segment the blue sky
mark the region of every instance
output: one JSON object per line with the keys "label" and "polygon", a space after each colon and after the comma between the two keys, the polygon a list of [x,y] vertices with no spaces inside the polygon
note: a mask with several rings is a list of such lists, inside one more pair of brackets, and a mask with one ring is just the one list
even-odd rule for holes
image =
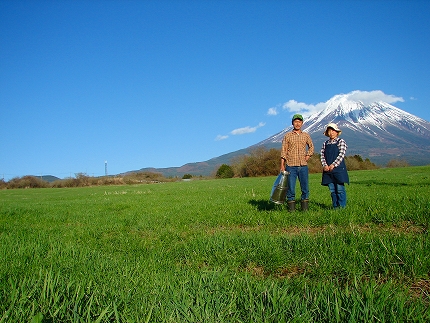
{"label": "blue sky", "polygon": [[104,175],[107,160],[109,175],[147,167],[169,167],[207,160],[257,143],[287,127],[294,111],[314,112],[334,95],[356,91],[364,97],[388,98],[397,107],[429,121],[430,83],[430,1],[370,0],[274,1],[234,0],[230,1],[186,0],[112,0],[40,1],[0,0],[0,176],[8,180],[16,176],[49,174],[62,178],[84,173],[94,177]]}

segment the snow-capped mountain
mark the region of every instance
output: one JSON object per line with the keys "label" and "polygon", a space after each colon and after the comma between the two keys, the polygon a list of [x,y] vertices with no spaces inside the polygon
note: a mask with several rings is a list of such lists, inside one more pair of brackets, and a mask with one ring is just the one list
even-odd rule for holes
{"label": "snow-capped mountain", "polygon": [[[375,102],[368,104],[358,101],[350,101],[346,95],[337,95],[326,102],[326,107],[321,111],[305,119],[303,130],[311,134],[317,152],[326,138],[323,133],[327,124],[333,122],[337,124],[342,131],[342,137],[346,140],[349,147],[348,154],[359,154],[376,162],[380,162],[395,158],[410,160],[411,164],[427,159],[430,163],[430,122],[413,115],[385,102]],[[286,132],[292,131],[291,125],[280,132],[255,145],[258,146],[279,146]]]}
{"label": "snow-capped mountain", "polygon": [[[325,109],[305,119],[303,130],[311,134],[315,148],[315,153],[319,153],[323,142],[328,138],[323,135],[327,123],[336,122],[342,131],[341,137],[345,139],[348,146],[347,155],[359,155],[363,158],[368,158],[373,162],[382,166],[392,159],[406,160],[410,165],[423,165],[430,164],[430,122],[415,116],[385,102],[380,101],[366,104],[361,101],[350,101],[348,95],[341,94],[335,96],[325,103]],[[162,169],[143,169],[139,171],[156,171],[161,173],[165,176],[181,176],[186,173],[201,175],[209,175],[214,173],[215,169],[224,163],[229,164],[237,156],[249,153],[252,149],[258,146],[280,149],[282,140],[286,132],[292,131],[291,125],[278,133],[252,146],[214,158],[204,162],[190,163],[182,166]]]}

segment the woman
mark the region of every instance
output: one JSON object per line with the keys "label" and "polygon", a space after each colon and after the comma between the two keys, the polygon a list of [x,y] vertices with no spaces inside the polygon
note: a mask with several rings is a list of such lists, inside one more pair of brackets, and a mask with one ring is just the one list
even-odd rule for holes
{"label": "woman", "polygon": [[342,132],[335,123],[328,124],[324,133],[329,139],[323,143],[321,151],[321,163],[323,167],[322,181],[322,185],[328,186],[331,194],[332,202],[334,208],[345,208],[347,199],[345,187],[345,183],[349,183],[349,178],[344,159],[346,153],[347,145],[344,139],[340,139],[339,136]]}

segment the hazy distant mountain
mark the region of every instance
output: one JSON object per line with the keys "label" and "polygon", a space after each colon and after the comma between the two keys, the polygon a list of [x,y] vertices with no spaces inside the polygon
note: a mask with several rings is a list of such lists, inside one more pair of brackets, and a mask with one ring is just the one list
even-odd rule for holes
{"label": "hazy distant mountain", "polygon": [[162,174],[166,177],[181,177],[185,174],[191,174],[194,176],[200,176],[198,175],[207,176],[214,175],[219,167],[223,164],[230,164],[233,158],[242,155],[248,154],[252,148],[248,146],[248,148],[243,149],[226,154],[216,157],[204,162],[200,162],[188,163],[180,167],[158,168],[143,168],[139,170],[129,172],[127,173],[140,172],[157,172]]}
{"label": "hazy distant mountain", "polygon": [[[305,119],[303,130],[311,134],[315,147],[315,152],[319,153],[322,143],[328,138],[323,135],[326,125],[331,122],[336,123],[342,131],[341,137],[345,139],[348,145],[347,155],[360,155],[364,158],[368,158],[373,162],[380,165],[384,165],[391,159],[407,160],[411,165],[423,165],[430,164],[430,122],[415,116],[385,102],[376,102],[366,105],[359,101],[351,101],[347,99],[347,95],[337,95],[328,101],[325,109]],[[285,133],[293,130],[291,125],[278,133],[250,147],[217,157],[204,162],[190,163],[181,167],[163,168],[156,169],[152,168],[146,168],[138,171],[157,171],[166,176],[182,176],[187,173],[195,175],[212,175],[220,165],[224,163],[228,164],[236,156],[248,153],[252,149],[259,146],[270,148],[280,148]]]}

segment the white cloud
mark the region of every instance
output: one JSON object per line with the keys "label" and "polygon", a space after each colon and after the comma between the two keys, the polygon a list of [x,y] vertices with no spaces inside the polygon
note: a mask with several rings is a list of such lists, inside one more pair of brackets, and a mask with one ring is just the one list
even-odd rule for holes
{"label": "white cloud", "polygon": [[302,102],[298,102],[294,100],[290,100],[283,105],[283,109],[287,110],[294,113],[300,113],[304,115],[305,117],[313,114],[320,111],[326,107],[326,103],[319,103],[315,105],[311,104],[307,104]]}
{"label": "white cloud", "polygon": [[218,135],[215,139],[215,141],[219,141],[227,139],[229,136],[227,135]]}
{"label": "white cloud", "polygon": [[412,96],[411,95],[410,100],[418,100],[418,99]]}
{"label": "white cloud", "polygon": [[251,133],[255,132],[258,128],[262,127],[266,124],[261,122],[256,126],[254,127],[249,127],[249,126],[241,128],[236,129],[232,131],[231,132],[232,135],[240,135],[244,134]]}
{"label": "white cloud", "polygon": [[388,103],[404,102],[404,99],[401,97],[397,97],[393,95],[389,95],[379,90],[371,91],[360,91],[356,90],[358,91],[353,91],[345,95],[345,97],[349,100],[355,101],[359,101],[363,102],[363,104],[367,105],[372,103],[374,102],[378,102],[382,101]]}
{"label": "white cloud", "polygon": [[370,91],[361,91],[357,90],[346,94],[342,94],[336,95],[329,100],[325,102],[321,102],[316,104],[309,104],[301,102],[298,102],[294,100],[290,100],[283,105],[283,109],[288,111],[292,113],[300,113],[306,117],[318,112],[322,111],[328,104],[332,100],[343,100],[360,101],[367,105],[372,103],[381,101],[392,104],[398,102],[404,102],[404,98],[386,94],[380,90]]}
{"label": "white cloud", "polygon": [[270,107],[267,113],[267,115],[275,116],[279,113],[278,112],[276,107],[272,107],[271,109]]}
{"label": "white cloud", "polygon": [[292,112],[298,112],[309,109],[310,106],[313,106],[305,103],[294,101],[296,100],[290,100],[283,105],[283,109],[286,109]]}

